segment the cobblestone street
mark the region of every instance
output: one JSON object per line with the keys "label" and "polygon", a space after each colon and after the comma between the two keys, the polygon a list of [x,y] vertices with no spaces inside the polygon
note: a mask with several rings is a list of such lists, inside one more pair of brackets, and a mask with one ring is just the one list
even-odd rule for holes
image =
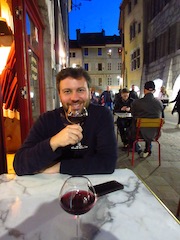
{"label": "cobblestone street", "polygon": [[[160,139],[161,149],[161,167],[158,166],[158,144],[153,142],[152,155],[145,159],[140,158],[136,152],[135,155],[135,164],[133,168],[131,165],[131,153],[127,157],[127,152],[121,151],[122,143],[119,137],[118,143],[119,155],[117,163],[117,168],[128,168],[133,170],[150,188],[159,198],[167,207],[174,215],[176,215],[178,203],[180,198],[180,129],[176,129],[175,126],[177,122],[177,115],[173,115],[168,111],[165,116],[165,123],[162,130],[162,134]],[[143,142],[142,144],[143,148]]]}

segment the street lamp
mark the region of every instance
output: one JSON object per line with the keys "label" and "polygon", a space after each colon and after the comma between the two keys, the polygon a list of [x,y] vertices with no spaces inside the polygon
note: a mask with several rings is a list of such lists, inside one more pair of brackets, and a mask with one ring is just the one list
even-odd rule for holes
{"label": "street lamp", "polygon": [[120,78],[119,74],[117,77],[118,81],[118,85],[121,89],[123,82],[123,80],[121,76]]}

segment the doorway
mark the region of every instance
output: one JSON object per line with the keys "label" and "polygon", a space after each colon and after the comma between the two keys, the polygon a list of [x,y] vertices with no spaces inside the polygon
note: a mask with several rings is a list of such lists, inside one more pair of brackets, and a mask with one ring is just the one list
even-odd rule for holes
{"label": "doorway", "polygon": [[3,52],[4,59],[0,58],[0,79],[2,103],[0,107],[2,111],[0,131],[5,134],[2,143],[6,159],[1,161],[7,161],[7,165],[8,173],[14,173],[13,166],[12,166],[14,155],[19,148],[26,137],[33,123],[41,113],[45,111],[44,75],[43,64],[43,40],[42,35],[43,25],[41,21],[37,6],[35,6],[36,3],[30,1],[16,0],[1,0],[0,5],[0,25],[0,52]]}

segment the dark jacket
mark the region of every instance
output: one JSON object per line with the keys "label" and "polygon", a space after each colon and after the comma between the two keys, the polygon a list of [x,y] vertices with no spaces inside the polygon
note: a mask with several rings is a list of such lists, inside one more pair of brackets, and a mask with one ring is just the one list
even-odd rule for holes
{"label": "dark jacket", "polygon": [[19,175],[35,174],[53,164],[60,161],[61,163],[60,172],[73,175],[109,173],[113,172],[115,168],[117,156],[117,144],[114,130],[114,126],[112,114],[108,109],[101,106],[90,104],[88,108],[88,116],[83,126],[83,135],[82,144],[88,145],[88,149],[78,150],[72,150],[70,146],[59,148],[54,152],[52,150],[50,144],[50,138],[64,128],[67,123],[64,114],[63,108],[56,109],[45,113],[39,117],[39,118],[32,128],[28,136],[23,145],[17,152],[14,159],[14,166],[15,172]]}
{"label": "dark jacket", "polygon": [[103,92],[100,96],[100,104],[103,97],[104,104],[105,103],[112,103],[113,102],[112,98],[112,94],[111,91],[107,91],[107,90]]}
{"label": "dark jacket", "polygon": [[133,101],[135,101],[131,98],[128,98],[126,101],[122,99],[122,97],[117,101],[116,102],[114,108],[114,112],[121,113],[125,112],[127,111],[123,111],[120,109],[124,106],[132,108],[131,107]]}
{"label": "dark jacket", "polygon": [[131,90],[129,96],[129,98],[136,99],[138,99],[139,98],[137,92],[135,90]]}
{"label": "dark jacket", "polygon": [[179,90],[177,95],[175,99],[169,103],[174,103],[175,101],[174,110],[174,111],[178,111],[176,112],[180,113],[180,90]]}
{"label": "dark jacket", "polygon": [[[135,134],[135,129],[136,119],[139,118],[160,118],[162,117],[163,105],[161,101],[154,97],[155,96],[151,93],[147,93],[143,98],[135,100],[132,104],[131,108],[131,112],[133,117],[132,128],[132,134]],[[157,129],[155,128],[148,128],[144,129],[141,129],[141,133],[143,137],[146,141],[148,141],[152,140],[157,132]]]}

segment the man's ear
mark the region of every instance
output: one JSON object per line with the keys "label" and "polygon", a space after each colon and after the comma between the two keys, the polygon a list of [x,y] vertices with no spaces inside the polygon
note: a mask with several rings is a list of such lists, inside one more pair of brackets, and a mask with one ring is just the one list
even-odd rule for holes
{"label": "man's ear", "polygon": [[58,91],[58,96],[61,103],[61,99],[60,94]]}
{"label": "man's ear", "polygon": [[91,94],[92,88],[89,88],[89,96],[91,99]]}

